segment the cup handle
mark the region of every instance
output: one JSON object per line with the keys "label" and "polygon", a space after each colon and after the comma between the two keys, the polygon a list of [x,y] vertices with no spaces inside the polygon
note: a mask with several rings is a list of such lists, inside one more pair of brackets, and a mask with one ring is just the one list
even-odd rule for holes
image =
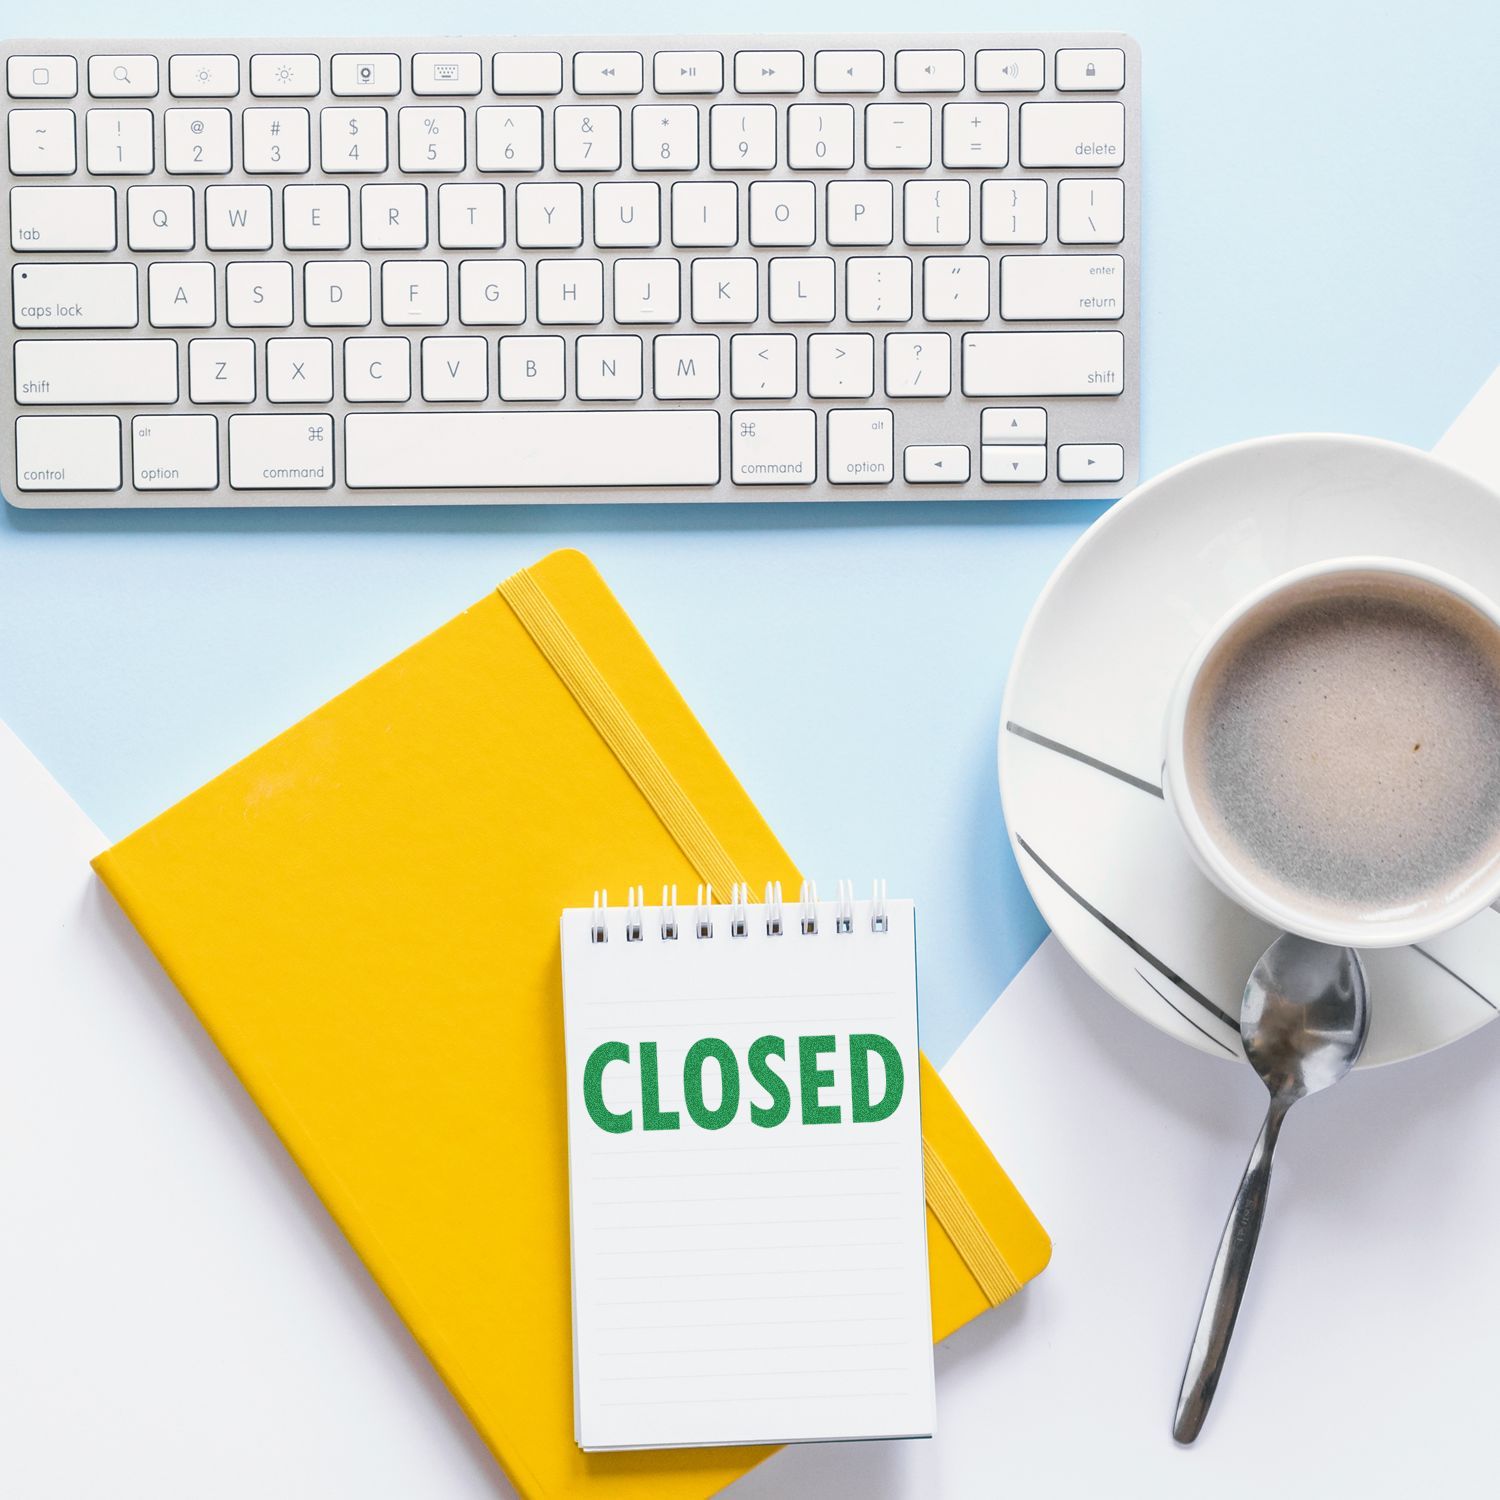
{"label": "cup handle", "polygon": [[1490,377],[1433,447],[1433,456],[1469,474],[1485,485],[1500,491],[1500,399],[1500,368]]}

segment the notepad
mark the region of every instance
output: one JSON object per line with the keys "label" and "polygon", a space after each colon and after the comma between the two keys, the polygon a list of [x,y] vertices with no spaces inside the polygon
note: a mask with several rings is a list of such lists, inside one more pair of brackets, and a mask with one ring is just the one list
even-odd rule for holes
{"label": "notepad", "polygon": [[766,902],[677,907],[674,903],[569,909],[561,918],[574,1312],[575,1440],[586,1450],[924,1436],[933,1432],[934,1387],[919,1089],[914,913],[911,901],[780,902],[774,889]]}

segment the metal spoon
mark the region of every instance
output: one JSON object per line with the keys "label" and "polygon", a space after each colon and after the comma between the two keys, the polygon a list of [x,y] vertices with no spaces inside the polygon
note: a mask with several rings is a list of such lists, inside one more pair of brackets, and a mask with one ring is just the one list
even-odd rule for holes
{"label": "metal spoon", "polygon": [[1287,934],[1277,939],[1256,963],[1245,990],[1239,1023],[1245,1053],[1271,1094],[1269,1110],[1229,1215],[1205,1294],[1197,1330],[1188,1356],[1173,1427],[1174,1439],[1190,1445],[1199,1434],[1215,1392],[1248,1277],[1266,1205],[1272,1157],[1283,1120],[1294,1102],[1339,1082],[1358,1058],[1366,1037],[1369,1015],[1365,975],[1357,953]]}

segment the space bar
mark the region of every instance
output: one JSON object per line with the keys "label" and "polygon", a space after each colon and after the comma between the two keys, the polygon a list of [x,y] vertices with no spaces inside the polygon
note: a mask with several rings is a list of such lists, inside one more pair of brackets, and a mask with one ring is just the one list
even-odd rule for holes
{"label": "space bar", "polygon": [[357,413],[345,420],[345,482],[350,489],[614,488],[636,486],[711,486],[720,478],[719,417],[715,411],[561,412]]}

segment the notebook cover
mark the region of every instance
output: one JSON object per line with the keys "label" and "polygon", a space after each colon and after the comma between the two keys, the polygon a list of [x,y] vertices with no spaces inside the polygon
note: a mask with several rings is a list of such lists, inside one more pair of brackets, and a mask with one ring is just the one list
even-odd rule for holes
{"label": "notebook cover", "polygon": [[[656,1500],[711,1495],[774,1450],[739,1448],[584,1454],[573,1443],[566,1150],[558,913],[603,885],[622,894],[635,881],[696,886],[697,873],[505,599],[495,592],[104,853],[94,863],[522,1494]],[[741,870],[795,887],[800,875],[591,564],[578,552],[554,552],[529,572]],[[940,1158],[1018,1285],[1043,1268],[1050,1250],[1045,1234],[925,1060],[921,1078],[927,1154]],[[928,1212],[935,1337],[945,1337],[1001,1296]]]}

